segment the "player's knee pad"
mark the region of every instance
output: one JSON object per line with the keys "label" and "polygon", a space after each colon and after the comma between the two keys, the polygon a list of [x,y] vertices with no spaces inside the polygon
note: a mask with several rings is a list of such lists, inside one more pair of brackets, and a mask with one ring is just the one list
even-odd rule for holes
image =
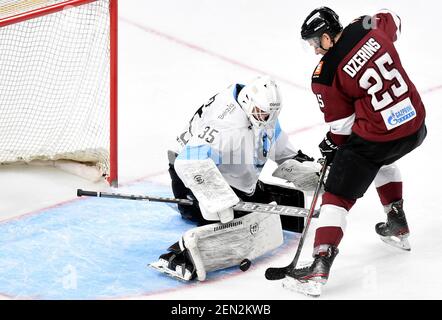
{"label": "player's knee pad", "polygon": [[392,182],[402,182],[402,179],[400,171],[396,163],[392,163],[392,164],[384,166],[381,167],[379,171],[374,180],[376,188],[377,188]]}
{"label": "player's knee pad", "polygon": [[238,266],[244,259],[252,260],[280,246],[283,242],[283,236],[280,219],[279,215],[259,213],[254,212],[225,224],[220,223],[216,223],[192,229],[186,232],[183,237],[184,245],[188,251],[197,273],[198,280],[202,281],[206,279],[207,272],[214,271],[234,266]]}

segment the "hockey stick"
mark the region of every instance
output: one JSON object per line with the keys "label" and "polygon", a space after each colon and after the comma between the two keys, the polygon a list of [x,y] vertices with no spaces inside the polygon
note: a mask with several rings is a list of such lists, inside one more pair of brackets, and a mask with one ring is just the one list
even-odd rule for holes
{"label": "hockey stick", "polygon": [[307,218],[306,224],[300,238],[296,253],[294,258],[290,264],[284,267],[271,267],[266,270],[265,275],[266,279],[271,280],[279,280],[285,278],[288,271],[295,268],[299,258],[303,245],[304,241],[310,225],[311,220],[314,216],[315,208],[321,187],[327,170],[328,162],[329,161],[325,160],[322,167],[318,183],[315,190],[312,201]]}
{"label": "hockey stick", "polygon": [[133,195],[116,193],[112,193],[92,191],[88,191],[80,189],[77,189],[77,197],[85,196],[94,197],[111,198],[131,200],[139,200],[143,201],[156,202],[173,203],[185,205],[192,205],[194,201],[186,199],[167,198],[161,197],[154,197],[139,195]]}
{"label": "hockey stick", "polygon": [[[309,214],[309,210],[304,208],[270,204],[266,204],[250,202],[243,202],[241,201],[233,207],[234,210],[244,212],[257,212],[299,217],[307,217]],[[130,200],[148,201],[153,202],[173,203],[183,205],[192,205],[194,201],[186,199],[167,198],[161,197],[155,197],[139,195],[132,195],[116,193],[112,193],[92,191],[86,191],[81,189],[77,189],[77,196],[79,197],[83,196],[96,197],[110,198]],[[319,210],[315,210],[311,216],[317,218],[319,215]]]}

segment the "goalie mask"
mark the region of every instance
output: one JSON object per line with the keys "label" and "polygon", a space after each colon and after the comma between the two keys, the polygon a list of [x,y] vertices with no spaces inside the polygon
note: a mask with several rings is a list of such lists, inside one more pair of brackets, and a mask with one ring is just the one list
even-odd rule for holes
{"label": "goalie mask", "polygon": [[274,126],[278,117],[282,106],[280,92],[274,80],[268,76],[262,76],[254,80],[243,88],[238,95],[238,102],[246,113],[253,126],[257,128]]}

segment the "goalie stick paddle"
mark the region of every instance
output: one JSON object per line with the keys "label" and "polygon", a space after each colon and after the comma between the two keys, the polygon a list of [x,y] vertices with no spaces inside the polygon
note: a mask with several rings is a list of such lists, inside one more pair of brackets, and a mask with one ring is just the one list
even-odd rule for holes
{"label": "goalie stick paddle", "polygon": [[[236,211],[247,212],[257,212],[290,216],[301,217],[307,217],[309,214],[309,210],[304,208],[271,204],[266,204],[250,202],[243,202],[241,201],[232,208]],[[167,198],[161,197],[155,197],[139,195],[132,195],[116,193],[112,193],[81,190],[83,189],[77,189],[77,197],[85,196],[94,197],[112,198],[130,200],[148,201],[153,202],[173,203],[183,205],[192,205],[194,201],[186,199]],[[315,218],[319,216],[319,210],[314,210],[313,215]]]}
{"label": "goalie stick paddle", "polygon": [[266,270],[265,274],[266,280],[278,280],[282,279],[286,276],[288,271],[295,268],[299,258],[303,245],[311,220],[314,216],[315,208],[321,187],[327,170],[328,162],[327,160],[324,160],[320,175],[319,180],[314,193],[312,201],[307,218],[306,224],[300,238],[296,253],[294,258],[290,264],[284,267],[271,267]]}

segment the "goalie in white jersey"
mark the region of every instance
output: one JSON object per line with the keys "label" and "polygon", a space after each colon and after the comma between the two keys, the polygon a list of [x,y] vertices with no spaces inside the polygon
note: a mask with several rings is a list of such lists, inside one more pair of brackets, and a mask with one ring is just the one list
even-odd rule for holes
{"label": "goalie in white jersey", "polygon": [[241,200],[262,203],[276,202],[282,205],[304,207],[304,195],[302,191],[266,184],[258,180],[260,174],[267,160],[271,159],[280,164],[289,159],[295,159],[301,162],[314,160],[291,146],[286,133],[282,131],[278,119],[282,107],[280,93],[275,81],[268,76],[262,76],[246,85],[234,84],[211,98],[208,102],[197,110],[186,129],[177,139],[178,145],[176,149],[169,152],[169,171],[172,181],[172,189],[176,198],[187,198],[195,201],[193,206],[178,205],[179,210],[184,218],[197,222],[199,226],[187,232],[180,241],[170,247],[168,253],[162,255],[158,262],[150,265],[161,271],[185,280],[189,280],[197,276],[200,281],[205,279],[207,272],[237,265],[245,259],[253,259],[273,249],[282,244],[282,228],[297,232],[302,232],[304,218],[252,213],[242,217],[231,208]]}

